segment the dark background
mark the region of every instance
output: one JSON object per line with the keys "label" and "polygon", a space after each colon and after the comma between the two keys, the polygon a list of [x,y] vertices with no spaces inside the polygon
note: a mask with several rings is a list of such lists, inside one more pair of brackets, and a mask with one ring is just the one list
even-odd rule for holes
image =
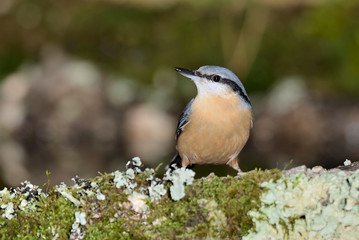
{"label": "dark background", "polygon": [[[240,155],[240,166],[244,171],[256,168],[288,168],[299,165],[333,167],[342,164],[347,158],[355,162],[359,155],[359,1],[289,0],[226,1],[144,0],[131,1],[11,0],[0,0],[0,185],[15,186],[25,179],[40,185],[46,181],[46,170],[50,170],[53,183],[67,182],[76,175],[84,178],[96,176],[97,172],[120,170],[131,157],[140,156],[147,167],[153,167],[162,162],[166,165],[175,153],[174,135],[177,119],[186,104],[196,93],[195,84],[174,72],[174,66],[196,69],[203,65],[216,65],[228,67],[242,80],[252,101],[255,121],[249,142]],[[236,174],[230,167],[197,166],[197,176],[207,175],[212,171],[221,175]]]}

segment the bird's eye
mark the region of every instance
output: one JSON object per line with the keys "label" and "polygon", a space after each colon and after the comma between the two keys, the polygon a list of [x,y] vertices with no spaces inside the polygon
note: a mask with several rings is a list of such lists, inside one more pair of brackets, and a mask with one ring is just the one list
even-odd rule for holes
{"label": "bird's eye", "polygon": [[219,82],[221,78],[219,75],[214,75],[213,74],[212,79],[214,82]]}

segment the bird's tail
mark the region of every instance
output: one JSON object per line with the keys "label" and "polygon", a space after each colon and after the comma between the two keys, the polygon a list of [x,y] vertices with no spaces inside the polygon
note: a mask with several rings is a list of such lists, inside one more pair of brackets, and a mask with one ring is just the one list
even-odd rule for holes
{"label": "bird's tail", "polygon": [[171,169],[172,172],[175,168],[181,168],[182,166],[182,160],[178,152],[177,152],[175,156],[172,159],[170,163],[166,166],[166,170]]}

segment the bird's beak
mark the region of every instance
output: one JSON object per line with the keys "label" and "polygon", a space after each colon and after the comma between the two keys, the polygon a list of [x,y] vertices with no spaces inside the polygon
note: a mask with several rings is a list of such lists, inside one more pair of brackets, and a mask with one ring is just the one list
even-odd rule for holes
{"label": "bird's beak", "polygon": [[175,67],[175,70],[182,75],[189,78],[193,79],[196,75],[195,76],[195,71],[183,68]]}

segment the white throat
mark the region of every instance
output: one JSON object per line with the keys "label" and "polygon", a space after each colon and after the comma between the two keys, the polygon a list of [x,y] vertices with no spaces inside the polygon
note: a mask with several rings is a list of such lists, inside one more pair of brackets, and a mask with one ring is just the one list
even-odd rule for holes
{"label": "white throat", "polygon": [[198,78],[194,79],[193,79],[197,89],[197,94],[196,98],[204,98],[215,95],[215,96],[219,96],[223,98],[231,98],[235,94],[239,101],[237,103],[239,107],[251,109],[251,105],[246,102],[240,97],[235,93],[233,91],[230,87],[230,86],[220,83],[206,80]]}
{"label": "white throat", "polygon": [[194,82],[197,88],[198,94],[198,96],[211,95],[209,94],[219,95],[223,96],[232,92],[232,89],[228,86],[221,83],[210,81],[202,79],[195,79]]}

